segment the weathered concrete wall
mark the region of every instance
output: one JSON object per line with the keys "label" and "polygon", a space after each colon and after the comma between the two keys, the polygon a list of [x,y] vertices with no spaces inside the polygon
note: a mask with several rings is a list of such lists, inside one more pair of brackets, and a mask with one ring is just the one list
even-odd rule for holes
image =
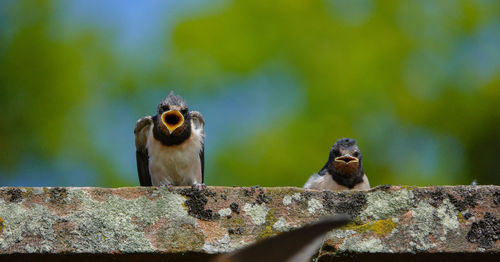
{"label": "weathered concrete wall", "polygon": [[60,259],[82,253],[81,257],[96,255],[125,254],[128,260],[161,254],[162,258],[169,257],[174,260],[202,259],[214,254],[232,251],[255,241],[305,224],[325,215],[339,213],[348,213],[356,217],[353,222],[343,228],[330,232],[319,255],[322,260],[334,257],[341,259],[368,257],[372,258],[413,254],[429,255],[440,254],[458,254],[462,257],[500,254],[500,186],[415,187],[387,186],[377,188],[367,192],[351,192],[309,191],[298,188],[264,188],[208,187],[201,191],[190,188],[137,187],[131,188],[0,188],[0,254],[17,254],[11,257],[44,254],[53,261],[52,254],[61,254]]}

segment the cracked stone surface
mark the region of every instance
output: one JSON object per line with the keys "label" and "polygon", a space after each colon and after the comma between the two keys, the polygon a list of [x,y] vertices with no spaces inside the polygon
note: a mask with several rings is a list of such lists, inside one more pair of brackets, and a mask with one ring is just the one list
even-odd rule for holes
{"label": "cracked stone surface", "polygon": [[347,226],[329,232],[322,249],[318,255],[319,259],[360,254],[399,254],[460,253],[465,254],[500,253],[500,186],[457,186],[429,187],[381,186],[369,191],[341,192],[307,190],[299,188],[213,187],[200,190],[182,187],[83,188],[50,188],[0,187],[0,255],[15,254],[160,254],[204,256],[206,260],[213,254],[229,252],[259,240],[311,222],[323,216],[340,213],[348,213],[355,217]]}

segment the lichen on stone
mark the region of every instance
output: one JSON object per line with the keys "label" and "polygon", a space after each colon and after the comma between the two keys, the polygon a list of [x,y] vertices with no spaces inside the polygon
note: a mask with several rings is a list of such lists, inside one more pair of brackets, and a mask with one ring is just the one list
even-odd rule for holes
{"label": "lichen on stone", "polygon": [[307,203],[308,203],[308,212],[311,214],[315,214],[316,212],[317,211],[323,209],[323,205],[322,204],[319,200],[312,198],[310,199],[309,199]]}
{"label": "lichen on stone", "polygon": [[378,220],[382,219],[386,219],[390,217],[396,216],[403,211],[409,209],[411,205],[413,196],[413,192],[403,189],[399,191],[392,191],[388,192],[382,191],[376,191],[369,194],[368,193],[366,198],[368,206],[360,215],[363,219],[372,218]]}
{"label": "lichen on stone", "polygon": [[41,251],[41,245],[48,244],[55,240],[56,236],[53,227],[60,219],[57,215],[53,214],[47,207],[37,204],[33,204],[29,210],[25,208],[16,201],[10,203],[6,202],[2,199],[0,199],[0,214],[2,214],[3,223],[3,229],[0,238],[0,249],[6,250],[12,245],[16,243],[20,243],[27,237],[38,239],[38,245],[29,247],[28,249],[34,252]]}
{"label": "lichen on stone", "polygon": [[437,208],[436,213],[437,217],[441,219],[441,224],[443,229],[443,233],[446,235],[448,232],[456,229],[459,227],[458,212],[448,199],[444,199],[442,205],[441,205]]}
{"label": "lichen on stone", "polygon": [[285,196],[284,196],[282,201],[284,206],[289,205],[292,203],[292,197],[288,195],[287,195]]}
{"label": "lichen on stone", "polygon": [[276,232],[274,231],[272,226],[270,225],[266,225],[262,230],[257,236],[257,240],[259,240],[267,238],[272,236],[275,235]]}
{"label": "lichen on stone", "polygon": [[226,253],[232,251],[237,248],[231,244],[231,239],[228,234],[225,234],[224,236],[216,240],[217,241],[209,242],[204,244],[202,249],[206,252],[210,254],[222,253]]}
{"label": "lichen on stone", "polygon": [[92,200],[88,193],[80,190],[70,190],[67,197],[79,199],[82,203],[81,208],[71,213],[67,218],[75,224],[77,228],[75,232],[77,241],[71,242],[72,248],[80,252],[111,252],[117,250],[124,252],[149,252],[154,250],[150,242],[146,237],[142,226],[153,225],[161,218],[167,219],[172,227],[180,227],[186,224],[195,225],[196,219],[189,215],[186,209],[183,205],[186,200],[184,196],[171,192],[166,189],[159,189],[158,194],[160,196],[156,201],[151,201],[144,196],[128,200],[113,194],[105,201],[100,202]]}
{"label": "lichen on stone", "polygon": [[232,211],[230,208],[224,208],[226,209],[222,209],[218,211],[218,214],[222,217],[228,216],[231,215]]}
{"label": "lichen on stone", "polygon": [[458,212],[448,199],[444,199],[442,204],[436,209],[426,201],[420,201],[417,206],[413,211],[413,222],[411,228],[409,231],[413,241],[409,243],[415,250],[427,250],[436,246],[436,244],[428,237],[432,235],[436,238],[444,236],[450,231],[457,229],[459,227]]}
{"label": "lichen on stone", "polygon": [[395,229],[397,225],[392,219],[393,218],[387,218],[389,219],[372,221],[361,225],[346,225],[344,228],[353,230],[359,233],[372,232],[376,233],[376,234],[381,236],[386,235],[390,233]]}
{"label": "lichen on stone", "polygon": [[298,201],[302,201],[302,197],[300,193],[294,193],[292,196],[292,197],[294,200],[300,202]]}
{"label": "lichen on stone", "polygon": [[335,238],[340,239],[344,239],[353,235],[357,233],[356,231],[348,229],[335,229],[337,230],[333,230],[328,233],[327,232],[326,238],[329,239],[333,239]]}
{"label": "lichen on stone", "polygon": [[0,234],[5,227],[4,222],[4,221],[0,216]]}
{"label": "lichen on stone", "polygon": [[355,237],[351,237],[346,239],[345,239],[344,243],[339,247],[339,251],[343,251],[344,252],[346,251],[360,253],[370,253],[385,252],[383,251],[389,252],[384,246],[381,240],[377,238],[359,239],[361,238]]}
{"label": "lichen on stone", "polygon": [[258,234],[257,239],[261,239],[269,237],[279,232],[275,230],[273,226],[278,220],[275,215],[275,209],[271,209],[267,212],[265,226],[262,231]]}
{"label": "lichen on stone", "polygon": [[[421,252],[425,253],[444,252],[463,252],[471,254],[481,252],[497,252],[499,235],[498,205],[495,201],[499,194],[497,185],[473,188],[457,187],[404,188],[394,187],[361,192],[309,191],[306,195],[302,189],[253,189],[248,192],[253,194],[247,197],[240,188],[209,188],[202,190],[160,187],[111,189],[87,188],[0,188],[3,194],[0,200],[0,253],[93,253],[100,254],[123,253],[181,253],[192,252],[198,254],[229,252],[239,247],[311,222],[326,214],[348,213],[353,216],[352,222],[346,226],[329,232],[322,252],[335,256],[336,252],[361,253],[371,252],[396,253]],[[202,215],[210,215],[208,221],[196,216],[197,212]]]}
{"label": "lichen on stone", "polygon": [[243,208],[243,210],[248,217],[249,215],[252,221],[255,225],[261,225],[265,223],[267,214],[270,209],[265,206],[267,205],[263,204],[252,204],[246,203]]}
{"label": "lichen on stone", "polygon": [[292,227],[286,220],[284,217],[279,217],[279,219],[273,224],[272,228],[277,231],[281,231],[282,232],[290,230]]}

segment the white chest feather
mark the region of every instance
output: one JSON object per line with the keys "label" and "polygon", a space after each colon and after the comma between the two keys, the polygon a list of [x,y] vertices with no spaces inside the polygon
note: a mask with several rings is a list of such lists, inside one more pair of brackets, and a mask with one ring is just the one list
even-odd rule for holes
{"label": "white chest feather", "polygon": [[190,137],[180,145],[165,146],[153,137],[152,126],[148,133],[147,144],[149,159],[149,169],[153,186],[166,185],[185,185],[202,184],[202,179],[200,153],[204,140],[203,132],[199,129],[195,129],[192,124],[192,132]]}
{"label": "white chest feather", "polygon": [[370,188],[368,179],[366,175],[363,176],[363,181],[355,186],[351,189],[345,186],[338,184],[328,173],[322,176],[316,174],[312,175],[308,180],[304,186],[304,188],[314,189],[321,190],[369,190]]}

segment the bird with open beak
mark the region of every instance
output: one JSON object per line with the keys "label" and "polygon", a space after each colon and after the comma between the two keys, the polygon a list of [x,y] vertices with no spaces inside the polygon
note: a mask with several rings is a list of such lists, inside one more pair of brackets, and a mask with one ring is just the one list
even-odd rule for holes
{"label": "bird with open beak", "polygon": [[162,100],[158,106],[156,115],[143,117],[137,121],[134,131],[135,137],[137,166],[139,179],[141,186],[154,186],[167,185],[183,186],[190,185],[201,186],[204,181],[204,139],[205,135],[204,128],[205,123],[201,113],[194,111],[190,111],[184,99],[170,92],[169,96]]}
{"label": "bird with open beak", "polygon": [[370,189],[369,181],[362,166],[362,157],[361,152],[356,143],[356,140],[348,138],[341,138],[333,145],[330,151],[328,160],[322,169],[318,173],[311,176],[305,184],[304,188],[323,190],[366,190]]}

